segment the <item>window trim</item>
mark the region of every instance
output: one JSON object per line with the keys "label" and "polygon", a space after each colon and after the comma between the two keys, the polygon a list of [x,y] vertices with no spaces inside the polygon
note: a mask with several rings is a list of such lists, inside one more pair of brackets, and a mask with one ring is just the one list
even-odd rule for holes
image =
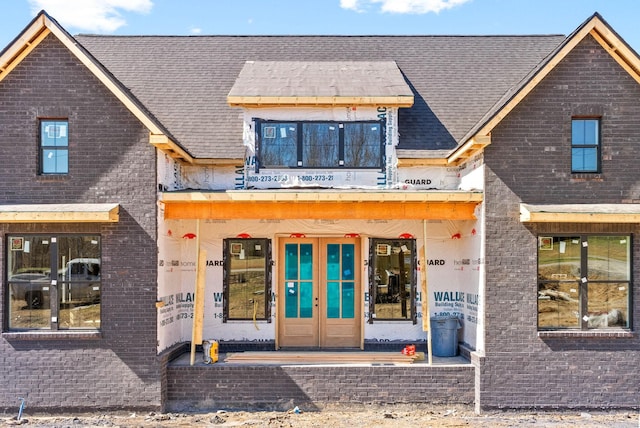
{"label": "window trim", "polygon": [[[601,126],[602,118],[598,116],[575,116],[571,118],[571,152],[570,156],[571,162],[571,174],[597,174],[601,173],[602,164],[601,149]],[[577,144],[573,139],[573,126],[576,121],[595,121],[597,125],[596,139],[597,137],[596,144]],[[573,160],[573,150],[578,148],[585,149],[595,149],[596,153],[596,170],[576,169]]]}
{"label": "window trim", "polygon": [[[564,333],[590,335],[599,332],[609,333],[622,332],[631,332],[633,324],[633,289],[634,281],[633,274],[634,270],[633,265],[634,244],[633,233],[628,232],[596,233],[581,233],[550,233],[538,234],[536,241],[536,316],[536,327],[540,337],[555,337],[560,336]],[[597,280],[589,281],[588,264],[589,259],[588,246],[581,245],[580,252],[580,276],[587,281],[570,280],[562,281],[568,283],[579,282],[578,286],[579,294],[578,299],[580,322],[577,327],[541,327],[539,317],[540,311],[538,294],[541,284],[555,282],[550,280],[543,280],[539,279],[540,253],[540,237],[560,238],[579,237],[581,243],[588,242],[589,237],[603,237],[624,236],[629,239],[629,278],[625,280]],[[627,326],[616,326],[604,328],[589,328],[588,321],[583,318],[584,314],[588,313],[588,287],[590,282],[597,283],[627,283]],[[583,275],[584,271],[588,274]]]}
{"label": "window trim", "polygon": [[[386,123],[385,119],[347,121],[313,120],[270,120],[257,118],[253,118],[255,141],[255,172],[258,173],[262,169],[334,169],[373,170],[384,172],[385,170],[386,147],[385,143],[386,135]],[[269,167],[261,165],[261,151],[262,139],[261,124],[296,124],[296,166]],[[344,126],[353,123],[372,124],[378,124],[380,127],[380,152],[378,158],[378,165],[361,167],[345,165],[345,135]],[[338,127],[338,163],[334,165],[320,166],[312,166],[304,165],[303,152],[304,145],[302,140],[303,132],[302,128],[304,124],[332,124]]]}
{"label": "window trim", "polygon": [[[46,117],[38,118],[38,174],[44,176],[64,176],[69,174],[69,156],[70,152],[69,137],[70,127],[68,118]],[[47,146],[43,145],[43,125],[47,122],[62,122],[66,123],[67,131],[67,146]],[[58,171],[54,172],[44,172],[44,165],[45,151],[49,150],[52,150],[58,152],[66,151],[67,155],[67,166],[66,171],[62,172]]]}
{"label": "window trim", "polygon": [[233,241],[261,241],[265,247],[265,276],[264,293],[265,297],[264,318],[260,318],[256,317],[255,321],[265,321],[271,324],[271,319],[272,291],[273,287],[272,280],[273,251],[272,246],[272,240],[268,238],[225,238],[223,241],[223,316],[222,320],[224,324],[230,321],[253,321],[253,318],[229,318],[229,295],[230,289],[229,285],[231,272],[229,264],[231,262],[227,256],[230,250],[229,243]]}
{"label": "window trim", "polygon": [[[417,240],[414,238],[409,239],[401,238],[389,238],[373,237],[369,239],[369,256],[368,265],[369,287],[369,312],[368,323],[372,324],[375,322],[406,322],[411,321],[414,325],[418,322],[417,317],[418,317],[416,301],[417,293],[417,275],[418,271],[417,252]],[[405,319],[395,318],[379,318],[375,316],[375,304],[377,289],[375,269],[376,268],[375,261],[376,254],[375,249],[377,244],[389,241],[404,241],[412,243],[411,266],[411,276],[412,280],[410,290],[410,317]]]}

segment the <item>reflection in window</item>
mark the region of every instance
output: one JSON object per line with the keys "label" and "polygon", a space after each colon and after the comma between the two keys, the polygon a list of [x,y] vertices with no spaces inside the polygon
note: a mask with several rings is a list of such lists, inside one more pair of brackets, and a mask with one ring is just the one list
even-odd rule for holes
{"label": "reflection in window", "polygon": [[100,237],[96,235],[70,236],[53,236],[13,235],[8,237],[10,250],[7,254],[7,271],[9,294],[8,304],[9,310],[9,328],[13,330],[40,329],[100,329],[101,317],[101,260]]}
{"label": "reflection in window", "polygon": [[295,167],[316,168],[360,168],[379,169],[383,168],[385,130],[383,121],[337,122],[304,121],[292,122],[264,121],[256,119],[256,168],[291,168]]}
{"label": "reflection in window", "polygon": [[64,120],[41,120],[40,125],[40,172],[43,174],[68,174],[68,154],[69,150],[68,121]]}
{"label": "reflection in window", "polygon": [[372,315],[369,321],[378,320],[410,320],[417,321],[415,304],[416,288],[416,260],[415,239],[396,239],[392,240],[380,239],[370,239],[370,311]]}
{"label": "reflection in window", "polygon": [[570,328],[583,329],[617,327],[629,328],[629,307],[631,267],[631,236],[598,236],[577,235],[565,237],[549,236],[539,237],[538,246],[538,327],[542,329],[553,329]]}
{"label": "reflection in window", "polygon": [[297,124],[293,123],[261,123],[260,126],[262,136],[259,156],[263,167],[268,168],[297,167]]}
{"label": "reflection in window", "polygon": [[572,119],[572,172],[599,172],[600,167],[599,142],[600,135],[599,128],[599,119]]}
{"label": "reflection in window", "polygon": [[381,164],[380,136],[381,128],[379,123],[345,123],[344,130],[345,137],[344,138],[344,165],[347,167],[365,166],[372,167],[376,167]]}
{"label": "reflection in window", "polygon": [[271,257],[270,241],[266,239],[225,239],[224,244],[224,320],[264,320],[270,318],[270,267],[268,262]]}
{"label": "reflection in window", "polygon": [[329,165],[338,165],[339,161],[339,132],[338,125],[334,123],[303,123],[303,137],[302,141],[303,153],[302,165],[306,167],[321,167]]}

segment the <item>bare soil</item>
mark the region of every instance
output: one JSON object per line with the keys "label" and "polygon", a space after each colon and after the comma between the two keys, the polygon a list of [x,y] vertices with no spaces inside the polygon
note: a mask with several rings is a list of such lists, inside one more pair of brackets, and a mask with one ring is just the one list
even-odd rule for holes
{"label": "bare soil", "polygon": [[7,415],[0,421],[0,425],[23,425],[29,427],[247,427],[331,427],[335,428],[350,427],[387,427],[392,428],[412,427],[541,427],[545,428],[574,427],[590,428],[595,427],[620,428],[640,428],[640,414],[636,411],[559,411],[555,412],[535,411],[494,411],[476,415],[470,406],[451,405],[408,405],[332,405],[308,412],[303,409],[291,409],[287,411],[227,411],[223,410],[207,413],[125,413],[62,415],[29,415],[27,411],[19,421]]}

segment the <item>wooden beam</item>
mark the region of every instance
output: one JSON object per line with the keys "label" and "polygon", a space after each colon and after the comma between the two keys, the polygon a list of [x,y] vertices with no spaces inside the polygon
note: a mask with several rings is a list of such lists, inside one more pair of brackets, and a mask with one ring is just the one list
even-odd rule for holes
{"label": "wooden beam", "polygon": [[124,92],[122,88],[103,71],[101,67],[90,58],[79,46],[74,40],[70,39],[60,27],[43,15],[45,24],[51,31],[78,59],[83,64],[102,82],[127,109],[145,126],[147,127],[152,134],[159,135],[164,133],[153,119],[140,109],[136,103]]}
{"label": "wooden beam", "polygon": [[586,25],[567,42],[524,86],[478,131],[477,134],[482,135],[488,135],[492,129],[496,126],[543,80],[589,33],[594,26],[594,22]]}
{"label": "wooden beam", "polygon": [[165,219],[315,219],[383,219],[470,220],[476,219],[474,212],[477,202],[370,202],[204,202],[200,203],[190,202],[173,202],[164,204],[164,213]]}
{"label": "wooden beam", "polygon": [[7,62],[1,65],[0,72],[0,82],[16,67],[21,63],[23,59],[31,53],[51,32],[46,28],[42,28],[41,31],[34,33],[32,38],[20,45],[20,49],[16,50],[14,48],[13,54]]}
{"label": "wooden beam", "polygon": [[549,205],[540,206],[525,204],[520,204],[520,221],[523,223],[607,223],[630,224],[640,223],[640,204],[583,204]]}
{"label": "wooden beam", "polygon": [[263,107],[286,106],[377,106],[410,107],[414,105],[414,98],[411,96],[375,96],[368,97],[350,96],[306,96],[298,97],[294,96],[290,97],[264,96],[228,96],[227,99],[228,104],[233,107]]}
{"label": "wooden beam", "polygon": [[20,205],[0,206],[0,223],[111,223],[119,221],[119,204],[48,204],[46,205]]}
{"label": "wooden beam", "polygon": [[463,145],[452,153],[447,159],[447,164],[456,164],[456,163],[474,156],[475,155],[483,150],[487,146],[491,144],[491,135],[490,134],[486,135],[477,135],[473,137],[469,140]]}
{"label": "wooden beam", "polygon": [[395,202],[468,202],[480,203],[483,199],[482,192],[458,191],[377,191],[356,190],[348,191],[311,191],[282,189],[280,190],[258,190],[254,191],[246,190],[211,192],[194,191],[190,192],[163,192],[160,197],[160,202],[167,203],[193,203],[214,202],[218,203],[231,202],[336,202],[342,203],[351,202],[374,202],[378,203]]}
{"label": "wooden beam", "polygon": [[619,44],[613,43],[609,41],[604,39],[600,33],[594,29],[590,33],[591,35],[612,57],[636,82],[640,83],[640,77],[636,63],[635,67],[626,57],[621,55],[619,51]]}
{"label": "wooden beam", "polygon": [[171,158],[176,159],[183,160],[191,164],[195,163],[193,157],[189,154],[177,144],[164,134],[156,134],[150,133],[149,141],[151,145],[164,152],[168,154]]}
{"label": "wooden beam", "polygon": [[445,166],[449,164],[447,158],[398,158],[398,167],[405,167],[428,166]]}

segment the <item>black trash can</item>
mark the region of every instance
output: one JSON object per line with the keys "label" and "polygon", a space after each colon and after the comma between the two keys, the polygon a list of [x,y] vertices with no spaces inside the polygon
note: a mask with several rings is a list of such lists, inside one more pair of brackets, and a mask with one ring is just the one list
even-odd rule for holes
{"label": "black trash can", "polygon": [[433,356],[446,357],[458,356],[458,331],[461,327],[460,320],[456,317],[449,317],[441,316],[439,317],[431,317],[431,340],[432,352]]}

